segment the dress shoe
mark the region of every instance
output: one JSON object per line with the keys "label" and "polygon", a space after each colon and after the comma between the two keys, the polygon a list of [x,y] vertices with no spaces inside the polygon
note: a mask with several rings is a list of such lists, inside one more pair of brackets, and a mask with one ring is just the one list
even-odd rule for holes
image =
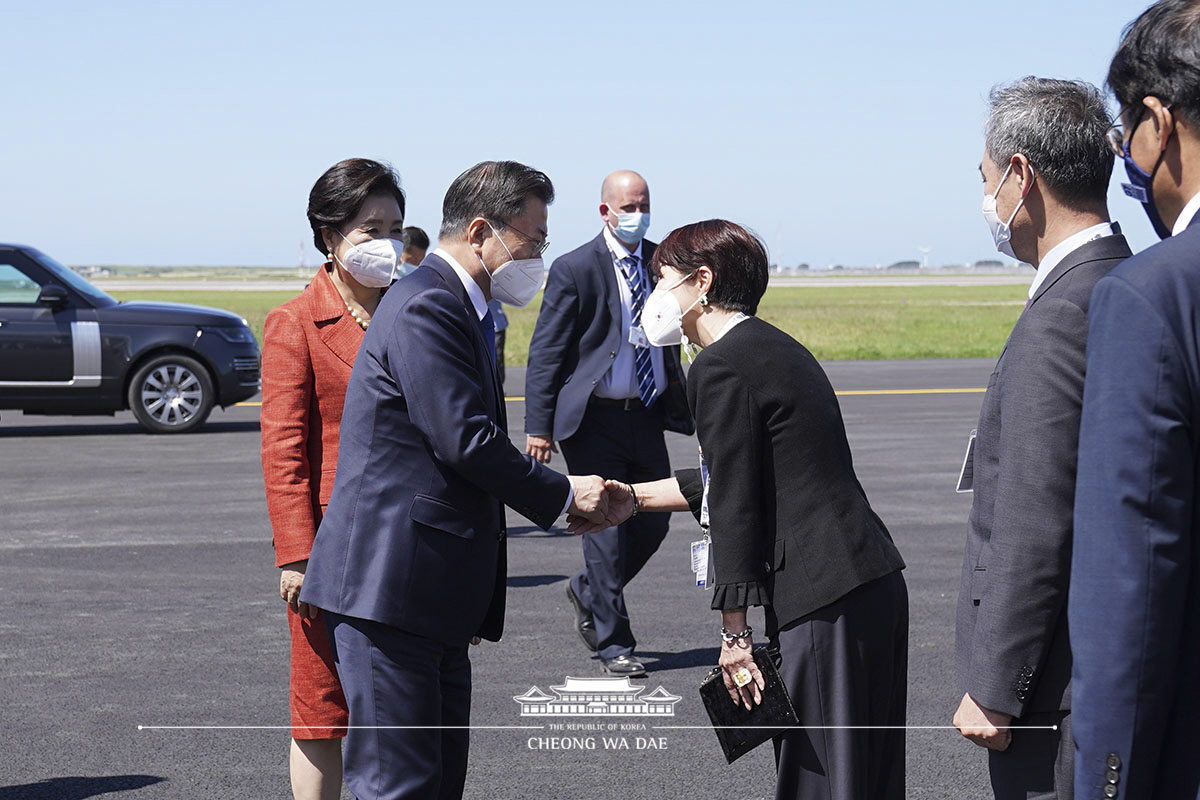
{"label": "dress shoe", "polygon": [[646,668],[639,659],[631,654],[617,656],[612,659],[602,661],[604,671],[612,675],[626,677],[640,677],[646,674]]}
{"label": "dress shoe", "polygon": [[566,589],[567,597],[574,609],[576,629],[586,647],[594,653],[598,648],[598,643],[594,620],[591,611],[585,608],[568,581]]}

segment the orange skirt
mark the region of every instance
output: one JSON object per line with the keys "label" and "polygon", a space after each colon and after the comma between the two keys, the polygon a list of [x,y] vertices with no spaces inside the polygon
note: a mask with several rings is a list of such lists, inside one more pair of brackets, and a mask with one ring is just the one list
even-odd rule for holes
{"label": "orange skirt", "polygon": [[348,720],[347,704],[336,671],[332,649],[323,614],[319,612],[315,620],[303,617],[289,608],[287,610],[291,642],[290,675],[290,703],[292,735],[296,739],[324,739],[345,737]]}

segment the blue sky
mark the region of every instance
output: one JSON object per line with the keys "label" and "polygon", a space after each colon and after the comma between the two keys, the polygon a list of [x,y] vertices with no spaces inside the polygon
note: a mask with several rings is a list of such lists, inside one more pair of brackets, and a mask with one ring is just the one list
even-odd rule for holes
{"label": "blue sky", "polygon": [[[987,90],[1028,74],[1101,83],[1122,28],[1146,6],[1141,2],[864,2],[572,2],[282,3],[0,2],[0,26],[7,32],[1,84],[8,111],[0,132],[0,241],[29,243],[70,264],[281,265],[318,264],[305,216],[307,193],[324,168],[347,156],[386,159],[398,169],[409,197],[408,222],[436,232],[444,190],[459,172],[482,159],[516,158],[548,172],[558,191],[550,216],[550,259],[596,235],[599,183],[610,170],[632,167],[648,177],[652,194],[652,240],[698,218],[725,217],[755,228],[780,264],[867,265],[920,257],[918,247],[929,247],[931,265],[997,257],[980,211],[979,163]],[[1110,208],[1138,250],[1155,240],[1140,206],[1120,195],[1118,164],[1110,196]]]}

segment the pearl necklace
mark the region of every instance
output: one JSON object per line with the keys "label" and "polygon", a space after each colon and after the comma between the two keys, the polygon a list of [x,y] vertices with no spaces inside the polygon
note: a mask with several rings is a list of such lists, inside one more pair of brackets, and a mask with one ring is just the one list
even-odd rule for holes
{"label": "pearl necklace", "polygon": [[355,310],[347,303],[346,306],[347,310],[358,325],[365,331],[368,329],[370,323],[369,319],[365,320],[361,317],[357,311]]}

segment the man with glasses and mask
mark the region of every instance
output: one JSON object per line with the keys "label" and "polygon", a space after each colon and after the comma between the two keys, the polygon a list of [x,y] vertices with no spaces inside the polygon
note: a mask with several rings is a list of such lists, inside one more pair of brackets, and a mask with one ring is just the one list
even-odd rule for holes
{"label": "man with glasses and mask", "polygon": [[472,675],[467,645],[501,638],[507,574],[505,504],[546,530],[564,511],[603,520],[606,501],[601,478],[565,477],[529,459],[509,442],[503,392],[497,379],[489,298],[519,306],[527,304],[541,287],[552,185],[544,173],[514,162],[482,162],[456,178],[445,196],[439,246],[414,272],[389,288],[373,317],[352,372],[345,400],[336,483],[312,550],[299,600],[324,610],[351,722],[344,750],[344,780],[356,798],[461,798],[467,765]]}
{"label": "man with glasses and mask", "polygon": [[1120,105],[1120,125],[1110,136],[1130,178],[1125,192],[1142,203],[1162,241],[1128,260],[1098,284],[1093,296],[1076,495],[1076,522],[1069,603],[1070,639],[1075,658],[1073,697],[1077,751],[1075,787],[1079,797],[1200,798],[1200,734],[1196,733],[1200,712],[1200,462],[1200,157],[1200,1],[1164,0],[1148,8],[1126,29],[1109,68],[1108,84]]}
{"label": "man with glasses and mask", "polygon": [[[644,238],[650,222],[650,198],[647,183],[638,173],[626,170],[612,173],[603,181],[599,211],[605,227],[593,240],[557,259],[552,266],[530,347],[526,383],[527,453],[547,464],[560,443],[569,471],[584,469],[624,483],[657,480],[671,475],[663,429],[689,434],[695,431],[684,393],[678,348],[652,347],[642,328],[639,314],[655,282],[647,267],[656,245]],[[583,539],[584,568],[569,580],[566,591],[576,629],[588,649],[599,654],[604,671],[617,676],[643,676],[646,669],[634,653],[636,642],[622,591],[657,550],[668,530],[669,514],[648,513]]]}
{"label": "man with glasses and mask", "polygon": [[1131,254],[1117,224],[1110,222],[1106,198],[1114,160],[1104,139],[1109,120],[1100,91],[1086,83],[1029,77],[992,91],[981,170],[984,187],[983,213],[1000,253],[1037,266],[1025,306],[996,365],[981,410],[974,447],[973,504],[968,527],[957,612],[957,671],[963,698],[952,720],[966,738],[988,749],[992,790],[999,799],[1071,798],[1073,749],[1070,733],[1070,654],[1066,615],[1080,405],[1083,397],[1090,294],[1098,281]]}

